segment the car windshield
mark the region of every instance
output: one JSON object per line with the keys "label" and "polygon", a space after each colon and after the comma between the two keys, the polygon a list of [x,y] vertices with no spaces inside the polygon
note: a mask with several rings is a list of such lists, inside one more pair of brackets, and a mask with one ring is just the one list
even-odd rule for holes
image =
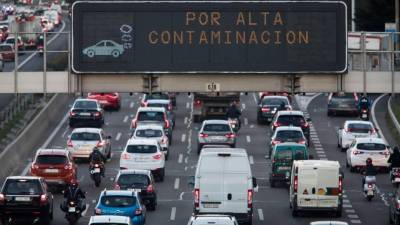
{"label": "car windshield", "polygon": [[147,106],[150,107],[161,107],[167,109],[168,109],[168,104],[158,103],[148,103]]}
{"label": "car windshield", "polygon": [[277,153],[275,155],[275,160],[278,161],[288,161],[292,160],[292,150],[288,149],[286,150],[281,150],[277,151]]}
{"label": "car windshield", "polygon": [[118,180],[118,184],[121,185],[130,185],[147,186],[149,183],[149,179],[147,175],[143,174],[123,174],[119,176]]}
{"label": "car windshield", "polygon": [[157,151],[157,146],[153,145],[128,145],[127,148],[127,152],[130,153],[156,153]]}
{"label": "car windshield", "polygon": [[231,130],[230,131],[230,126],[226,124],[206,124],[203,129],[203,131],[208,132],[230,132]]}
{"label": "car windshield", "polygon": [[92,101],[77,101],[74,106],[74,108],[81,109],[96,109],[97,107],[97,106],[96,102]]}
{"label": "car windshield", "polygon": [[101,199],[101,204],[108,207],[130,207],[136,205],[136,197],[134,196],[103,196]]}
{"label": "car windshield", "polygon": [[163,112],[144,111],[143,111],[141,112],[139,112],[138,119],[138,121],[164,121],[164,116]]}
{"label": "car windshield", "polygon": [[305,123],[304,117],[300,115],[282,115],[278,118],[277,122],[281,124],[282,125],[289,125],[300,126]]}
{"label": "car windshield", "polygon": [[6,185],[5,188],[5,194],[12,195],[39,195],[40,193],[40,186],[38,182],[38,180],[32,180],[28,179],[24,180],[25,179],[21,179],[19,180],[8,180]]}
{"label": "car windshield", "polygon": [[67,157],[63,155],[39,155],[38,157],[37,155],[36,162],[38,164],[49,164],[53,165],[62,164],[66,164],[67,162]]}
{"label": "car windshield", "polygon": [[10,38],[6,40],[6,43],[9,44],[14,44],[14,40],[16,40],[14,38]]}
{"label": "car windshield", "polygon": [[355,106],[356,104],[356,102],[354,98],[332,98],[331,103],[332,105],[337,106]]}
{"label": "car windshield", "polygon": [[287,100],[286,99],[278,98],[264,98],[262,101],[262,105],[276,106],[280,106],[283,102],[286,106],[287,105],[289,104]]}
{"label": "car windshield", "polygon": [[0,51],[12,51],[12,47],[10,46],[0,46]]}
{"label": "car windshield", "polygon": [[71,140],[76,141],[100,141],[100,135],[98,133],[82,132],[76,132],[71,135]]}
{"label": "car windshield", "polygon": [[357,149],[364,150],[384,150],[386,149],[386,145],[378,143],[361,143],[357,144]]}
{"label": "car windshield", "polygon": [[303,135],[301,131],[285,130],[281,130],[283,131],[278,131],[276,137],[279,139],[298,139],[303,137]]}
{"label": "car windshield", "polygon": [[161,130],[148,129],[145,129],[141,130],[136,130],[135,136],[138,137],[152,138],[153,137],[162,137],[163,134]]}
{"label": "car windshield", "polygon": [[169,96],[166,94],[158,93],[154,93],[151,95],[146,94],[148,95],[146,95],[145,100],[152,99],[169,99]]}
{"label": "car windshield", "polygon": [[369,124],[353,123],[349,124],[348,125],[348,132],[363,133],[368,133],[373,129],[371,125]]}

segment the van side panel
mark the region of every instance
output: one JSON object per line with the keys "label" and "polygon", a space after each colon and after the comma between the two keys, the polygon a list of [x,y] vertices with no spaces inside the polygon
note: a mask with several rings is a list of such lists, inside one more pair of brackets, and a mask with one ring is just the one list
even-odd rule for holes
{"label": "van side panel", "polygon": [[[244,174],[224,173],[224,191],[223,195],[224,201],[224,207],[227,212],[238,213],[242,213],[247,212],[247,204],[248,178],[248,174]],[[231,199],[229,201],[229,194]]]}
{"label": "van side panel", "polygon": [[319,207],[329,207],[327,208],[337,207],[339,203],[339,172],[337,168],[322,168],[324,167],[317,169],[319,170],[318,175],[318,188],[317,192],[319,200]]}
{"label": "van side panel", "polygon": [[297,205],[300,207],[318,207],[318,197],[316,193],[317,185],[317,175],[318,171],[310,167],[299,167],[298,176],[298,186]]}
{"label": "van side panel", "polygon": [[223,180],[222,173],[218,174],[219,173],[203,173],[199,179],[200,201],[200,212],[214,213],[219,212],[224,209],[223,204]]}

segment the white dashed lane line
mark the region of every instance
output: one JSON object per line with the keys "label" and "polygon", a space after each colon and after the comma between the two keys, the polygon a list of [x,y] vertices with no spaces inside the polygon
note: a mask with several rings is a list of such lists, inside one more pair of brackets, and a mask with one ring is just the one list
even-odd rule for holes
{"label": "white dashed lane line", "polygon": [[247,125],[248,125],[248,118],[244,118],[244,124]]}
{"label": "white dashed lane line", "polygon": [[178,163],[182,163],[183,159],[183,154],[179,154],[178,161]]}
{"label": "white dashed lane line", "polygon": [[186,104],[186,108],[190,108],[190,103],[188,101]]}
{"label": "white dashed lane line", "polygon": [[126,123],[128,121],[129,117],[130,116],[125,116],[123,122]]}
{"label": "white dashed lane line", "polygon": [[249,158],[249,162],[250,164],[254,164],[254,159],[252,155],[250,155]]}
{"label": "white dashed lane line", "polygon": [[248,134],[246,137],[247,142],[250,143],[251,142],[251,138]]}
{"label": "white dashed lane line", "polygon": [[258,211],[259,220],[262,221],[264,220],[263,210],[261,209],[256,210]]}
{"label": "white dashed lane line", "polygon": [[132,108],[134,107],[134,102],[131,102],[129,107]]}
{"label": "white dashed lane line", "polygon": [[184,124],[187,124],[188,120],[188,118],[186,116],[184,119]]}
{"label": "white dashed lane line", "polygon": [[176,214],[176,207],[172,207],[171,211],[170,220],[175,220]]}
{"label": "white dashed lane line", "polygon": [[117,135],[115,139],[117,141],[119,141],[121,137],[122,133],[120,132],[118,133],[117,134]]}
{"label": "white dashed lane line", "polygon": [[182,134],[181,141],[184,142],[185,142],[186,138],[186,134]]}
{"label": "white dashed lane line", "polygon": [[176,178],[174,184],[174,189],[177,190],[179,189],[180,179],[181,178]]}

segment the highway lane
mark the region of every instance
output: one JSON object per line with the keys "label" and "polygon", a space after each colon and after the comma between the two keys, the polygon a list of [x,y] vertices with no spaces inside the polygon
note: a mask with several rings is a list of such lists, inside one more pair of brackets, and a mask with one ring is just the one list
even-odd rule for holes
{"label": "highway lane", "polygon": [[[157,183],[158,199],[158,206],[155,212],[147,212],[147,225],[175,225],[186,224],[192,212],[193,200],[191,190],[187,184],[188,177],[194,174],[198,156],[196,152],[196,137],[200,124],[193,124],[190,119],[192,98],[180,93],[178,97],[178,108],[176,112],[177,120],[173,136],[173,143],[170,150],[171,155],[166,167],[166,177],[164,182]],[[246,147],[254,176],[258,178],[260,189],[255,195],[254,202],[254,214],[253,221],[255,225],[268,224],[305,225],[312,221],[334,219],[330,213],[308,213],[296,218],[292,218],[288,204],[288,189],[284,187],[270,188],[268,178],[270,171],[270,160],[265,158],[267,151],[267,141],[271,135],[266,125],[256,125],[256,104],[253,94],[240,96],[243,109],[243,126],[239,133],[237,147]],[[106,166],[106,177],[99,188],[95,187],[89,176],[87,163],[80,163],[78,176],[83,189],[88,192],[87,196],[88,210],[78,224],[87,224],[89,216],[93,215],[93,210],[100,191],[106,188],[112,188],[113,184],[112,179],[118,171],[120,153],[129,137],[129,124],[136,111],[140,101],[141,94],[130,96],[122,94],[122,107],[119,112],[107,112],[105,129],[107,133],[112,135],[113,156]],[[380,199],[376,199],[370,204],[366,204],[359,191],[361,179],[359,175],[349,174],[346,170],[345,184],[346,194],[360,217],[363,224],[382,224],[387,214],[386,208]],[[340,123],[346,118],[334,118],[327,120],[326,113],[323,112],[324,97],[317,97],[310,105],[309,110],[312,117],[316,132],[311,132],[320,137],[321,144],[325,149],[325,145],[333,145],[333,151],[326,152],[326,157],[330,159],[339,159],[343,157],[342,153],[337,151],[332,132],[328,133],[331,128],[326,128],[326,121],[334,120],[333,124]],[[67,136],[71,132],[65,121],[59,130],[51,141],[48,147],[65,147]],[[55,218],[52,224],[68,224],[58,206],[63,201],[59,194],[55,194]],[[343,213],[341,220],[351,222],[350,214]],[[372,217],[367,213],[373,208],[379,212]],[[315,143],[310,152],[318,157],[322,155],[314,151]]]}

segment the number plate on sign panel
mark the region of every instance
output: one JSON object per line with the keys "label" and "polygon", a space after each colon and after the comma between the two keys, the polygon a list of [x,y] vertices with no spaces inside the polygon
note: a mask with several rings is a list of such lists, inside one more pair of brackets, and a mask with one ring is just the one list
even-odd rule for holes
{"label": "number plate on sign panel", "polygon": [[30,197],[15,197],[15,201],[28,202],[30,201]]}
{"label": "number plate on sign panel", "polygon": [[214,204],[206,203],[208,204],[203,204],[203,207],[206,208],[217,208],[220,206],[218,204]]}
{"label": "number plate on sign panel", "polygon": [[68,210],[68,212],[75,212],[76,210],[76,208],[74,207],[69,207]]}
{"label": "number plate on sign panel", "polygon": [[57,169],[45,169],[45,172],[48,173],[57,173],[60,171]]}

